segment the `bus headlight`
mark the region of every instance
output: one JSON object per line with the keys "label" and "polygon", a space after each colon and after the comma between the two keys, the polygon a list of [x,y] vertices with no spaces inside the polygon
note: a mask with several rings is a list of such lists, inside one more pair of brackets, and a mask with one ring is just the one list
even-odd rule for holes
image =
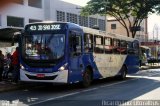
{"label": "bus headlight", "polygon": [[21,64],[20,63],[20,68],[23,69],[25,69],[23,65]]}
{"label": "bus headlight", "polygon": [[66,67],[62,66],[58,69],[61,70],[65,70],[65,68]]}
{"label": "bus headlight", "polygon": [[68,64],[67,63],[65,64],[58,69],[60,71],[68,70],[67,69]]}

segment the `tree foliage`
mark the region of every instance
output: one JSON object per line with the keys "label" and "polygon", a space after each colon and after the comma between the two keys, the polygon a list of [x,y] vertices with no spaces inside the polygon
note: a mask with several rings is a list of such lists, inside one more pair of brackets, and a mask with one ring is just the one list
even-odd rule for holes
{"label": "tree foliage", "polygon": [[160,14],[160,4],[158,4],[155,9],[157,12],[159,16]]}
{"label": "tree foliage", "polygon": [[[134,39],[136,32],[136,30],[130,30],[135,27],[140,26],[140,25],[143,19],[147,18],[150,13],[153,13],[157,11],[156,7],[157,9],[158,4],[160,4],[160,0],[92,0],[87,3],[87,4],[81,11],[81,15],[92,15],[97,14],[104,15],[106,14],[110,16],[115,18],[126,30],[128,38],[129,36],[132,36]],[[129,26],[127,26],[127,23],[129,23]],[[131,17],[134,17],[134,22],[133,19]],[[129,32],[131,32],[131,35],[130,34]]]}

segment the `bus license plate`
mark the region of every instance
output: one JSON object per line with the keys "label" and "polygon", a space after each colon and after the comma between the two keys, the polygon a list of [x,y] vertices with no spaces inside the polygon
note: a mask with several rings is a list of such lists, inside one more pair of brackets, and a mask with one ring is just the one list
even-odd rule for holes
{"label": "bus license plate", "polygon": [[44,78],[45,76],[45,74],[37,74],[36,76],[39,78]]}

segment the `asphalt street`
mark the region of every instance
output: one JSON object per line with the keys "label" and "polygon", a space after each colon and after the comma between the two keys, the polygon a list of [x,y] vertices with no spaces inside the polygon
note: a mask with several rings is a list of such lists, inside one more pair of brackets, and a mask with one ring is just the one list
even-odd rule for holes
{"label": "asphalt street", "polygon": [[78,84],[72,85],[53,85],[47,84],[35,87],[36,88],[28,88],[21,90],[0,93],[0,105],[9,104],[14,104],[17,106],[29,106],[27,105],[34,106],[83,106],[97,106],[110,105],[114,106],[115,104],[118,105],[122,105],[129,102],[129,105],[133,105],[137,103],[134,102],[141,102],[148,103],[148,102],[157,106],[160,105],[160,69],[152,69],[148,70],[144,70],[140,71],[136,74],[128,75],[126,80],[120,81],[118,81],[113,78],[108,78],[104,80],[98,80],[94,81],[92,85],[88,88],[81,88]]}

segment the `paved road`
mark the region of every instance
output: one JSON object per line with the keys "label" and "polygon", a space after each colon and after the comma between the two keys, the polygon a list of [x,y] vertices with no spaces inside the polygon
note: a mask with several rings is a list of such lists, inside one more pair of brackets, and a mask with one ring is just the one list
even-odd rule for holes
{"label": "paved road", "polygon": [[85,89],[80,87],[79,85],[53,85],[55,86],[49,85],[43,85],[33,89],[25,89],[17,91],[6,92],[0,94],[0,105],[9,104],[19,104],[16,106],[25,106],[29,105],[34,106],[51,106],[49,105],[58,106],[89,106],[99,106],[111,104],[112,106],[118,103],[121,104],[129,103],[129,105],[133,105],[138,100],[143,100],[139,102],[141,102],[145,103],[149,103],[145,100],[159,100],[159,101],[150,101],[148,102],[152,104],[155,104],[156,106],[160,105],[160,74],[160,69],[155,69],[153,70],[141,71],[136,74],[132,75],[129,75],[126,80],[122,81],[118,81],[113,79],[114,78],[110,78],[103,80],[94,81],[94,82],[91,87]]}

